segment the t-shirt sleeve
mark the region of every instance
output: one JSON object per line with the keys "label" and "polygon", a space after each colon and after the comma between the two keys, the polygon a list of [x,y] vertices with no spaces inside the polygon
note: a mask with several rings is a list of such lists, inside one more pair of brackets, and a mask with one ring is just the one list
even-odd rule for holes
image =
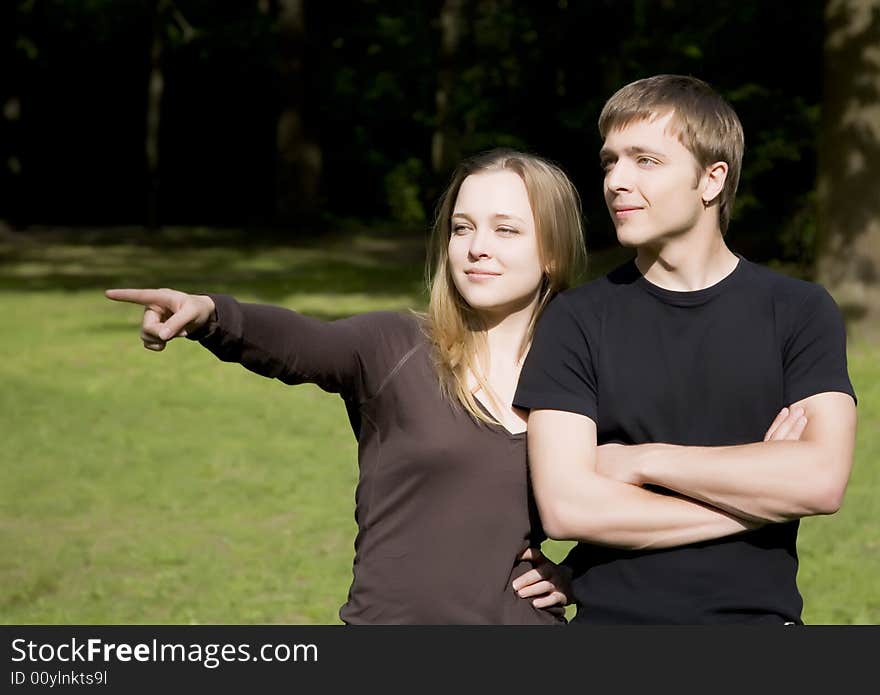
{"label": "t-shirt sleeve", "polygon": [[552,301],[539,319],[531,348],[522,369],[514,400],[515,406],[531,410],[540,409],[560,410],[580,414],[597,421],[597,383],[593,357],[589,336],[566,296],[560,294]]}
{"label": "t-shirt sleeve", "polygon": [[239,363],[249,370],[266,377],[277,379],[287,384],[314,383],[326,391],[340,394],[347,399],[361,401],[365,398],[364,361],[377,350],[371,343],[377,327],[376,315],[364,314],[334,321],[322,321],[278,306],[240,303],[230,296],[210,294],[216,307],[214,316],[208,325],[189,337],[198,341],[222,361]]}
{"label": "t-shirt sleeve", "polygon": [[785,403],[790,404],[819,393],[828,392],[840,392],[848,394],[855,400],[856,396],[847,371],[845,326],[840,310],[827,290],[817,285],[810,285],[810,290],[795,313],[783,350],[783,363],[785,390]]}

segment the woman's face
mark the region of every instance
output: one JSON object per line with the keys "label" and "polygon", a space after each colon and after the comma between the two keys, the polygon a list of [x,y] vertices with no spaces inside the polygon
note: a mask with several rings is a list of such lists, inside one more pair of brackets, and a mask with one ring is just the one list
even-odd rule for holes
{"label": "woman's face", "polygon": [[480,313],[500,318],[527,307],[536,300],[542,277],[535,224],[524,181],[515,173],[508,170],[495,170],[470,175],[462,182],[454,206],[448,250],[450,267],[456,288],[469,305]]}

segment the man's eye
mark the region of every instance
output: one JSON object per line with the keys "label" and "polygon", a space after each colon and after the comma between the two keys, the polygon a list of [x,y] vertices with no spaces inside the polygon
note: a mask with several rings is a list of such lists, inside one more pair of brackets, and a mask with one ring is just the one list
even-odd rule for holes
{"label": "man's eye", "polygon": [[604,172],[608,172],[614,165],[614,161],[610,160],[604,160],[600,162],[600,167]]}
{"label": "man's eye", "polygon": [[647,157],[638,157],[637,162],[640,166],[650,168],[656,166],[659,162],[651,158]]}

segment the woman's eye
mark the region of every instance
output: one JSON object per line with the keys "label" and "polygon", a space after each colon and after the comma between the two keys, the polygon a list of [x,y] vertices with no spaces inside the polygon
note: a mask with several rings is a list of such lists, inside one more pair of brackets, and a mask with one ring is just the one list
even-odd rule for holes
{"label": "woman's eye", "polygon": [[501,234],[506,235],[514,235],[518,233],[517,230],[509,227],[500,227],[496,230]]}
{"label": "woman's eye", "polygon": [[452,230],[453,234],[459,235],[467,233],[469,229],[466,225],[458,224],[453,226]]}

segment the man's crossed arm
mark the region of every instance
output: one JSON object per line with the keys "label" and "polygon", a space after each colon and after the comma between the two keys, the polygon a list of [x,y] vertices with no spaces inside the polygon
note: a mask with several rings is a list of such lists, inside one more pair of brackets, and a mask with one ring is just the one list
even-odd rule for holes
{"label": "man's crossed arm", "polygon": [[[633,549],[670,547],[718,538],[753,529],[767,522],[836,511],[845,489],[851,466],[855,427],[855,409],[851,398],[843,394],[820,394],[795,404],[783,420],[789,428],[803,428],[799,439],[771,430],[765,442],[733,447],[682,447],[659,445],[597,448],[595,422],[584,416],[564,411],[532,410],[529,419],[529,458],[534,490],[545,531],[551,538],[576,540]],[[683,496],[663,495],[639,487],[647,482],[663,486]],[[806,421],[800,421],[794,406],[803,408]]]}
{"label": "man's crossed arm", "polygon": [[821,514],[831,514],[840,509],[851,471],[856,428],[856,409],[852,397],[843,393],[829,392],[815,395],[793,404],[789,410],[796,416],[799,410],[807,420],[799,441],[782,440],[723,447],[694,447],[659,444],[600,447],[597,469],[602,475],[637,485],[658,485],[750,521],[777,522]]}

